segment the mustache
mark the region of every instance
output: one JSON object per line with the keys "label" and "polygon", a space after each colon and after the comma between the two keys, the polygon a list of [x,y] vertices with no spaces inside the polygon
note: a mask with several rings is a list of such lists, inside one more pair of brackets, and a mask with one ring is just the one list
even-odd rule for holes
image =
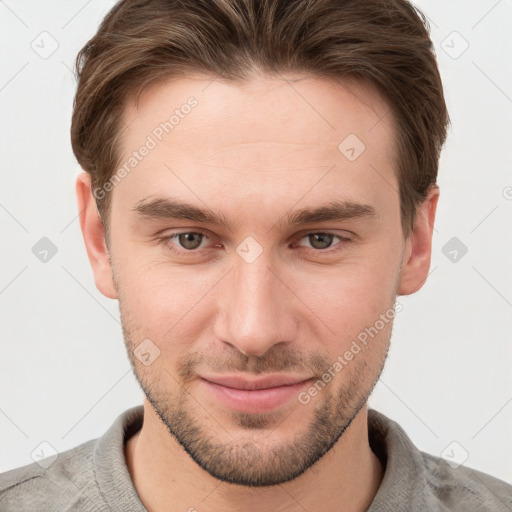
{"label": "mustache", "polygon": [[208,372],[229,373],[233,372],[258,374],[271,373],[300,373],[309,374],[313,373],[315,377],[321,377],[330,366],[329,361],[325,356],[317,352],[301,353],[286,347],[275,345],[268,352],[261,356],[244,354],[234,347],[221,354],[217,353],[196,352],[187,354],[178,360],[178,375],[184,381],[190,381],[202,370],[208,370]]}

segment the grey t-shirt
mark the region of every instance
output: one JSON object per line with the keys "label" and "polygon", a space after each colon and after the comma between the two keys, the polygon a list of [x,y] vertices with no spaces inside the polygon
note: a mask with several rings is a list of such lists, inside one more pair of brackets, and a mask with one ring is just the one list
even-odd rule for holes
{"label": "grey t-shirt", "polygon": [[[0,474],[0,510],[4,512],[13,511],[33,512],[66,511],[119,511],[142,512],[146,510],[139,499],[130,477],[124,457],[124,441],[141,428],[143,415],[143,406],[137,406],[122,413],[104,435],[61,453],[47,469],[35,463]],[[418,450],[398,424],[375,410],[369,408],[368,417],[370,446],[381,461],[385,470],[383,480],[368,512],[479,511],[512,512],[512,485],[478,471],[461,466],[453,468],[444,460]]]}

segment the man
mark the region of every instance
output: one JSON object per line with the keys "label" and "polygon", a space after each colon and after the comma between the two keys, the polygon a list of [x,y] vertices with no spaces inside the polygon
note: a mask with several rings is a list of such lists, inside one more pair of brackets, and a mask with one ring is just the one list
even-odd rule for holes
{"label": "man", "polygon": [[388,352],[397,296],[414,293],[424,284],[429,270],[432,234],[439,191],[436,182],[439,154],[445,139],[448,116],[432,46],[422,16],[404,0],[215,0],[163,1],[124,0],[115,6],[77,58],[79,78],[72,123],[72,147],[83,170],[76,187],[82,232],[98,289],[107,297],[119,300],[124,336],[132,366],[146,397],[144,405],[124,412],[103,436],[64,453],[46,470],[35,464],[2,475],[0,503],[5,510],[295,511],[512,510],[512,486],[464,466],[454,469],[443,460],[419,451],[396,423],[366,405],[381,372]]}

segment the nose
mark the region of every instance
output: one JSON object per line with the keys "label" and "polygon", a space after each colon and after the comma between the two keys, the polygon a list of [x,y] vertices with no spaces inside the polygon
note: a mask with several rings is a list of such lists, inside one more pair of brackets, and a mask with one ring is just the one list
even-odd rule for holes
{"label": "nose", "polygon": [[295,338],[297,331],[297,317],[293,312],[293,294],[283,282],[283,278],[269,265],[270,261],[262,254],[256,261],[249,263],[240,258],[236,261],[234,267],[222,284],[219,296],[219,305],[218,316],[215,326],[215,333],[218,340],[232,345],[245,355],[261,356],[278,343],[290,342]]}

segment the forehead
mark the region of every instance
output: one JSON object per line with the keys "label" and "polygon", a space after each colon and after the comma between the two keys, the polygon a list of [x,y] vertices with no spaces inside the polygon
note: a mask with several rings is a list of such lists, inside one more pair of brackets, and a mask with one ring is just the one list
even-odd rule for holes
{"label": "forehead", "polygon": [[[306,146],[311,144],[330,148],[349,133],[357,133],[362,141],[374,144],[385,131],[393,131],[390,108],[382,96],[370,84],[352,79],[347,79],[339,83],[316,77],[279,75],[264,75],[245,81],[233,82],[201,76],[174,79],[146,88],[138,98],[131,97],[127,102],[124,114],[125,133],[123,139],[127,147],[139,142],[141,133],[151,134],[155,131],[158,139],[158,126],[170,122],[173,130],[163,133],[163,144],[172,143],[180,147],[187,145],[197,148],[197,144],[201,143],[201,151],[216,151],[237,145],[250,142],[276,144],[283,143]],[[191,98],[198,104],[188,109]]]}
{"label": "forehead", "polygon": [[[321,201],[329,190],[332,198],[342,195],[365,195],[365,202],[382,201],[382,185],[386,180],[396,194],[393,117],[386,102],[370,85],[352,80],[340,84],[314,77],[284,75],[280,76],[262,76],[240,83],[229,82],[202,76],[174,79],[146,89],[136,102],[133,98],[126,104],[120,155],[120,166],[132,160],[130,171],[113,193],[117,196],[121,190],[132,204],[143,198],[164,191],[196,200],[210,196],[214,190],[224,202],[232,193],[255,202],[280,200],[287,196],[296,201],[307,192],[309,199]],[[132,156],[144,146],[150,147],[142,158]]]}

